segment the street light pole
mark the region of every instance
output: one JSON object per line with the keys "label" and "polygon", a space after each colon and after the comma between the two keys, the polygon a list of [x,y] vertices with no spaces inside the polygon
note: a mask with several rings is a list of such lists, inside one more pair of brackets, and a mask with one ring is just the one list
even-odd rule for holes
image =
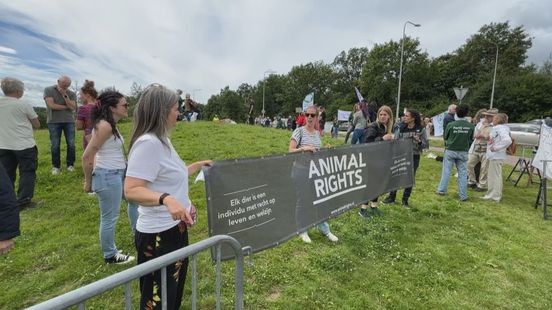
{"label": "street light pole", "polygon": [[399,117],[400,99],[401,91],[402,72],[403,66],[404,49],[405,33],[405,29],[407,24],[410,24],[416,27],[420,27],[421,25],[422,24],[417,24],[410,21],[406,21],[404,24],[403,29],[403,35],[401,44],[401,48],[400,69],[399,74],[398,91],[397,100],[396,119],[400,118]]}
{"label": "street light pole", "polygon": [[495,88],[496,76],[498,60],[498,50],[499,52],[498,44],[493,42],[493,43],[496,47],[495,65],[494,70],[493,78],[492,89],[490,105],[490,109],[494,108],[493,107],[494,94]]}
{"label": "street light pole", "polygon": [[276,72],[275,71],[268,69],[270,70],[266,70],[263,75],[263,93],[262,106],[262,110],[261,112],[262,114],[263,119],[265,115],[265,92],[266,76],[267,72],[268,74],[272,74]]}

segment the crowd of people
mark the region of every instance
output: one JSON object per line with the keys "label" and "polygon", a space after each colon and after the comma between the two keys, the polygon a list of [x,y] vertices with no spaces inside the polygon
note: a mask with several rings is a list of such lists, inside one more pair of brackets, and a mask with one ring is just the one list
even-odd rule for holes
{"label": "crowd of people", "polygon": [[[115,233],[122,199],[127,199],[127,211],[131,229],[134,234],[138,265],[188,245],[187,227],[195,223],[195,207],[191,204],[188,192],[188,176],[200,170],[202,166],[211,165],[212,161],[206,160],[187,165],[172,146],[170,138],[172,129],[177,123],[181,114],[177,92],[172,91],[161,85],[152,84],[143,91],[134,114],[133,128],[127,160],[124,139],[117,127],[117,123],[128,116],[129,105],[124,95],[116,91],[108,90],[98,95],[93,81],[86,81],[79,91],[83,104],[78,107],[76,94],[70,90],[71,78],[62,75],[54,86],[47,87],[44,91],[51,151],[51,173],[54,178],[62,172],[60,146],[62,132],[65,137],[67,149],[65,170],[69,173],[73,172],[76,159],[75,144],[75,129],[83,130],[83,144],[82,167],[84,175],[84,190],[97,196],[100,211],[99,228],[99,243],[104,262],[108,264],[123,264],[131,262],[136,258],[115,246]],[[14,246],[14,238],[20,235],[19,211],[39,205],[33,199],[38,163],[38,152],[32,130],[40,127],[40,123],[31,103],[23,99],[24,83],[16,78],[4,78],[1,82],[1,88],[4,94],[0,99],[0,255],[9,252]],[[178,308],[181,302],[187,269],[187,259],[166,267],[172,276],[167,282],[167,303],[172,310]],[[160,297],[161,287],[161,271],[140,278],[140,308],[154,308]],[[16,195],[15,184],[18,169],[19,181]]]}
{"label": "crowd of people", "polygon": [[[84,177],[84,191],[97,197],[100,211],[99,228],[99,245],[105,264],[125,264],[137,259],[115,245],[115,232],[123,199],[127,201],[127,212],[131,229],[134,234],[138,265],[188,245],[188,227],[195,223],[195,209],[188,194],[188,176],[213,163],[210,159],[187,164],[181,159],[171,143],[171,131],[183,116],[188,120],[199,115],[195,103],[187,95],[182,100],[180,91],[172,91],[159,84],[151,84],[142,92],[135,110],[129,152],[125,148],[125,141],[116,124],[128,116],[129,105],[124,95],[114,90],[108,90],[98,94],[92,81],[86,80],[79,93],[83,104],[78,107],[76,94],[70,90],[71,78],[62,75],[54,85],[45,88],[43,97],[47,108],[47,125],[50,139],[51,161],[51,175],[55,177],[64,171],[72,172],[76,161],[75,130],[83,130],[83,145],[82,166]],[[468,186],[477,191],[487,191],[483,199],[499,202],[502,196],[502,165],[506,155],[506,149],[512,142],[507,125],[508,116],[494,109],[478,111],[472,122],[468,121],[469,107],[463,104],[450,106],[443,124],[445,145],[441,177],[436,194],[446,195],[453,166],[457,166],[459,199],[463,201],[468,200]],[[38,151],[32,130],[40,127],[39,119],[30,102],[23,99],[24,83],[16,78],[4,78],[0,83],[4,96],[0,97],[0,225],[0,255],[8,252],[14,247],[13,239],[19,235],[19,211],[40,204],[33,200],[38,162]],[[351,124],[352,144],[371,143],[401,139],[410,141],[413,153],[412,163],[414,178],[419,165],[422,152],[429,147],[428,136],[432,127],[416,110],[407,108],[400,119],[394,121],[392,109],[385,104],[378,108],[376,103],[359,102],[355,106]],[[325,108],[312,105],[295,118],[289,117],[286,123],[280,119],[281,127],[292,130],[288,148],[289,152],[317,152],[322,146],[321,138],[326,121]],[[167,300],[169,308],[177,308],[181,301],[188,263],[187,258],[168,266],[169,275]],[[159,300],[161,271],[140,278],[141,307],[149,307]],[[383,215],[376,198],[360,206],[359,215],[366,219]],[[332,242],[340,240],[331,231],[327,221],[317,225],[318,230]],[[404,188],[401,202],[404,207],[410,207],[409,201],[413,188]],[[66,142],[65,168],[61,164],[60,145],[62,132]],[[397,192],[392,190],[383,200],[383,204],[395,203]],[[312,243],[307,230],[298,231],[302,241]],[[16,176],[20,181],[15,187]]]}

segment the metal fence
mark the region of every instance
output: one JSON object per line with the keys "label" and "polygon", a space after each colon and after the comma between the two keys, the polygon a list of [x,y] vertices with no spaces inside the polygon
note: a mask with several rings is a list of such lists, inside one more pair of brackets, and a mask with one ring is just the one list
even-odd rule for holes
{"label": "metal fence", "polygon": [[89,299],[108,291],[121,285],[125,285],[125,309],[131,309],[131,282],[146,274],[153,272],[157,270],[161,270],[162,291],[161,293],[162,309],[167,309],[166,298],[166,266],[176,262],[178,260],[191,256],[192,282],[192,296],[191,300],[193,309],[197,309],[197,259],[196,254],[207,249],[215,247],[216,271],[216,309],[220,309],[221,295],[221,248],[222,244],[229,244],[235,254],[235,262],[236,266],[235,275],[235,309],[243,309],[243,281],[244,257],[240,243],[235,239],[226,235],[217,235],[144,263],[118,273],[67,293],[31,307],[28,309],[63,309],[72,306],[77,305],[79,309],[85,309],[85,302]]}

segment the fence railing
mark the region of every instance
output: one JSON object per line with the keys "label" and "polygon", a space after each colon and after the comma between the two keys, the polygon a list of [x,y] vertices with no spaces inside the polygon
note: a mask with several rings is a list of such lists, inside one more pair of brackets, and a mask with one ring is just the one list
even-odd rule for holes
{"label": "fence railing", "polygon": [[85,309],[85,302],[89,299],[115,288],[121,285],[125,285],[125,309],[132,309],[131,294],[131,282],[146,274],[151,273],[157,270],[161,270],[162,291],[161,294],[162,309],[167,309],[166,298],[166,266],[174,263],[178,260],[191,256],[192,282],[192,296],[191,300],[193,309],[197,309],[197,277],[196,262],[197,258],[195,254],[210,248],[215,247],[216,270],[216,309],[220,309],[221,293],[221,245],[226,244],[230,245],[235,254],[236,267],[235,270],[235,309],[243,309],[243,281],[244,257],[240,243],[235,239],[226,235],[217,235],[141,264],[105,278],[64,294],[31,307],[28,309],[39,310],[63,309],[72,306],[77,305],[79,309]]}

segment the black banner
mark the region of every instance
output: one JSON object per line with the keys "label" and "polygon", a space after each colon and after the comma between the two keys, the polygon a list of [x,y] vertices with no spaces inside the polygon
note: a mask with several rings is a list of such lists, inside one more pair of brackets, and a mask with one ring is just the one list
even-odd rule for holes
{"label": "black banner", "polygon": [[[298,153],[278,155],[267,157],[218,161],[211,167],[204,168],[209,228],[209,236],[224,234],[234,237],[244,246],[250,246],[254,252],[275,246],[312,226],[346,211],[392,190],[413,186],[412,147],[410,141],[397,140],[330,149],[323,149],[315,153]],[[233,254],[222,246],[222,259],[232,258]]]}

